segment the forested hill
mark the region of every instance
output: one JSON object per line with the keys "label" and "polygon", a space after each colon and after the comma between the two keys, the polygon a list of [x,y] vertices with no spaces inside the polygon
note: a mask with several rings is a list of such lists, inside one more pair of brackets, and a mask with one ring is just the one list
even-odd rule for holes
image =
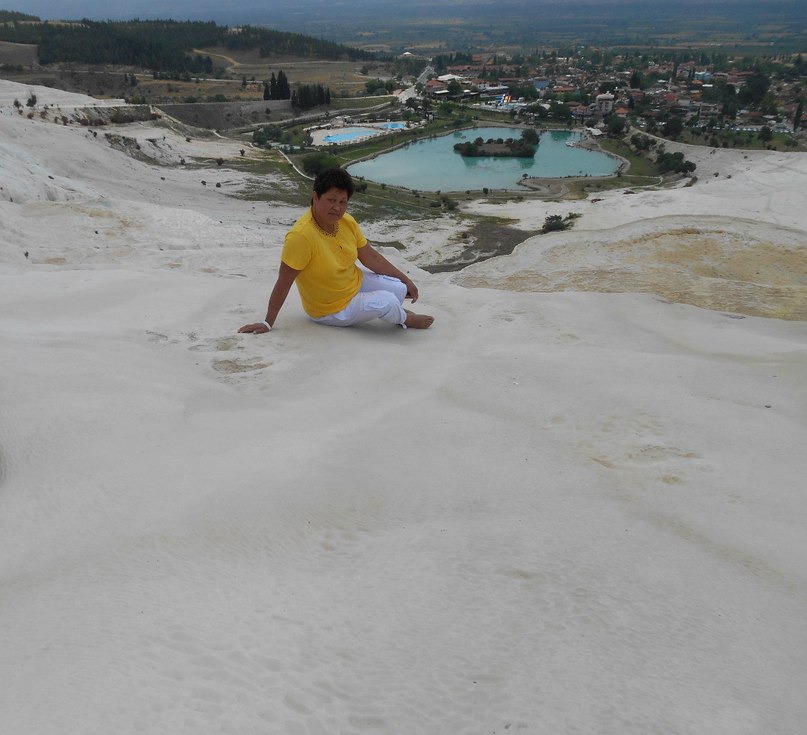
{"label": "forested hill", "polygon": [[257,49],[262,56],[285,55],[330,60],[368,60],[376,57],[372,53],[303,35],[248,26],[234,29],[211,22],[145,21],[105,22],[84,21],[60,24],[47,22],[25,23],[9,22],[0,26],[0,40],[37,45],[40,64],[70,62],[132,66],[157,71],[172,72],[209,73],[213,71],[211,58],[189,53],[192,49],[219,47],[231,49]]}
{"label": "forested hill", "polygon": [[0,10],[0,24],[9,22],[22,21],[40,21],[38,17],[15,11]]}

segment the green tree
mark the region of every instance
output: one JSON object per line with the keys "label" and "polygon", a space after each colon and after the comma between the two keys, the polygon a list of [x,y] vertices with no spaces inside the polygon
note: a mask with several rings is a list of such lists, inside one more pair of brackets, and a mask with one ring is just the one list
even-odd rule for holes
{"label": "green tree", "polygon": [[534,128],[526,128],[521,132],[521,137],[524,142],[530,145],[537,145],[539,142],[540,135],[538,131]]}
{"label": "green tree", "polygon": [[301,85],[292,93],[291,100],[293,107],[300,110],[305,110],[324,105],[329,105],[331,100],[330,89],[323,87],[320,83],[315,85]]}
{"label": "green tree", "polygon": [[284,72],[281,69],[278,73],[278,99],[291,99],[291,91],[288,79]]}
{"label": "green tree", "polygon": [[550,115],[553,119],[565,121],[571,121],[571,113],[567,105],[563,103],[556,103],[551,105],[550,110]]}
{"label": "green tree", "polygon": [[280,69],[276,77],[273,71],[269,81],[269,99],[274,100],[283,100],[291,98],[291,91],[288,79],[283,71]]}
{"label": "green tree", "polygon": [[544,233],[564,230],[569,228],[570,224],[569,222],[565,221],[561,215],[550,215],[546,217],[541,231]]}
{"label": "green tree", "polygon": [[676,173],[689,173],[695,170],[696,166],[693,162],[684,159],[683,153],[679,152],[672,153],[666,152],[660,152],[656,162],[660,172],[665,173],[669,172]]}
{"label": "green tree", "polygon": [[608,121],[607,129],[609,136],[618,137],[625,133],[627,125],[625,119],[616,115],[612,115]]}
{"label": "green tree", "polygon": [[305,172],[310,175],[315,176],[325,169],[338,166],[340,161],[334,156],[328,153],[322,152],[318,152],[305,155],[302,160],[302,165]]}
{"label": "green tree", "polygon": [[664,136],[675,139],[680,135],[683,130],[683,121],[681,117],[677,116],[671,116],[666,122],[664,128]]}
{"label": "green tree", "polygon": [[769,78],[758,69],[753,75],[748,78],[737,94],[739,101],[743,104],[751,106],[756,106],[760,104],[768,91],[770,84]]}

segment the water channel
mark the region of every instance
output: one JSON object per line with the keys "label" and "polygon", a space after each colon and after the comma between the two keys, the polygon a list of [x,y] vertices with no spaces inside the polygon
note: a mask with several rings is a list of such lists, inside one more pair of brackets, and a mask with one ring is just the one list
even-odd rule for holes
{"label": "water channel", "polygon": [[455,132],[435,138],[417,141],[395,150],[351,165],[347,168],[354,177],[362,177],[374,182],[400,186],[419,191],[457,191],[490,189],[505,190],[526,190],[517,183],[525,176],[548,178],[559,178],[577,176],[606,176],[615,174],[620,164],[619,160],[604,153],[570,146],[581,138],[580,132],[550,131],[541,134],[535,158],[464,157],[453,150],[454,143],[481,138],[521,138],[521,128],[493,127],[480,127]]}

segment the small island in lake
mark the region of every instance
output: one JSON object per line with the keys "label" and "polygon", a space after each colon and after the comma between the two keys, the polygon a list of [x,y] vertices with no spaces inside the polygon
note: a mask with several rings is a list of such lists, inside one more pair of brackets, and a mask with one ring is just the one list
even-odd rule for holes
{"label": "small island in lake", "polygon": [[463,156],[470,157],[490,156],[499,157],[519,157],[530,158],[534,157],[539,141],[538,131],[529,128],[524,130],[520,139],[509,138],[505,139],[501,138],[496,139],[490,138],[486,141],[479,137],[472,141],[458,143],[453,146],[454,150]]}

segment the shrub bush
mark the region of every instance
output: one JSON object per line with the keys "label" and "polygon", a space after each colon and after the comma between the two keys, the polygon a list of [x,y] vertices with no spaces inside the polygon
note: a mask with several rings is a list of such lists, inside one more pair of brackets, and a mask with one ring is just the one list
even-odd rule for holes
{"label": "shrub bush", "polygon": [[338,166],[339,162],[333,155],[323,152],[314,152],[303,157],[302,162],[303,169],[307,174],[315,176],[325,169]]}

